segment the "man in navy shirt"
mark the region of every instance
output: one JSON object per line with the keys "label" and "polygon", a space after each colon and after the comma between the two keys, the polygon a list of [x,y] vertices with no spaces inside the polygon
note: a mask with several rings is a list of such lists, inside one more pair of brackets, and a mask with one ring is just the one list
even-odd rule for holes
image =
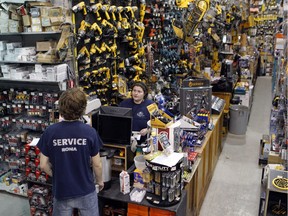
{"label": "man in navy shirt", "polygon": [[[102,142],[95,129],[79,120],[84,113],[86,108],[87,102],[86,96],[84,92],[78,88],[72,88],[61,94],[59,101],[59,111],[60,115],[64,120],[58,123],[52,125],[47,128],[42,135],[37,145],[41,151],[40,162],[40,168],[52,177],[53,193],[53,215],[58,216],[71,216],[74,208],[79,209],[81,216],[99,216],[97,192],[96,194],[93,170],[96,177],[96,183],[101,191],[104,186],[102,178],[102,166],[99,152]],[[93,171],[91,168],[91,161],[92,165]]]}
{"label": "man in navy shirt", "polygon": [[151,101],[153,100],[148,100],[147,97],[148,93],[148,89],[146,85],[142,82],[136,82],[132,85],[132,89],[131,96],[133,97],[122,101],[118,106],[123,107],[132,108],[133,117],[133,121],[132,130],[140,132],[141,136],[140,142],[144,142],[146,140],[146,136],[148,132],[147,125],[147,123],[150,119],[150,114],[147,108],[147,106],[155,102]]}

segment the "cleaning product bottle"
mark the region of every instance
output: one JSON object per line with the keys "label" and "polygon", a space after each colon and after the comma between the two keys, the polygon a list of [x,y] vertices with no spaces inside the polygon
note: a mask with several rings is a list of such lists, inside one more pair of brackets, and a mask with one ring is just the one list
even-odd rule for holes
{"label": "cleaning product bottle", "polygon": [[155,131],[153,131],[151,132],[152,142],[154,152],[157,152],[158,150],[158,139]]}

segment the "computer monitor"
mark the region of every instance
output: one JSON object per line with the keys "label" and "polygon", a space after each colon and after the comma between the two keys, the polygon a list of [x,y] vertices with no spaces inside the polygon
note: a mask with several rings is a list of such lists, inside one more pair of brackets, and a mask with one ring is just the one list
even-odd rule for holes
{"label": "computer monitor", "polygon": [[99,110],[97,121],[96,125],[92,123],[92,126],[98,131],[99,135],[102,140],[104,144],[113,144],[126,145],[130,145],[132,130],[132,110],[133,109],[129,108],[110,106],[101,106]]}

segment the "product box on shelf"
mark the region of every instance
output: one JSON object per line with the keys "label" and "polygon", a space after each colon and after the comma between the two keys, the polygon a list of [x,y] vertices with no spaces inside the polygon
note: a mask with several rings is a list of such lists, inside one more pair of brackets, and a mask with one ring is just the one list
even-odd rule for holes
{"label": "product box on shelf", "polygon": [[6,50],[7,48],[7,42],[9,41],[0,41],[0,50],[3,51],[1,50]]}
{"label": "product box on shelf", "polygon": [[[174,151],[178,151],[180,146],[180,138],[181,130],[180,125],[181,127],[181,122],[179,121],[177,121],[173,123],[165,128],[156,128],[156,133],[158,136],[162,134],[165,134],[169,140],[170,144],[174,147],[172,147]],[[160,145],[160,143],[158,143],[158,148]]]}
{"label": "product box on shelf", "polygon": [[31,26],[31,19],[30,15],[24,15],[22,16],[23,26]]}
{"label": "product box on shelf", "polygon": [[56,48],[57,44],[57,41],[37,41],[36,44],[36,50],[37,52],[42,51],[50,51],[48,50],[52,49]]}
{"label": "product box on shelf", "polygon": [[152,104],[146,107],[151,115],[150,121],[151,127],[156,128],[161,128],[165,129],[171,125],[173,124],[173,118],[164,112],[165,111],[160,110],[156,104]]}

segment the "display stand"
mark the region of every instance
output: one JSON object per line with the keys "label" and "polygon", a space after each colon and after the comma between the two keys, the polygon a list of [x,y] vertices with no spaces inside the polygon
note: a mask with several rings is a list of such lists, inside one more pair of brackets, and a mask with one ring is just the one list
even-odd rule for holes
{"label": "display stand", "polygon": [[283,171],[271,169],[269,171],[268,177],[268,181],[266,190],[265,205],[264,212],[264,216],[277,215],[276,213],[274,212],[281,212],[281,214],[277,214],[280,215],[287,215],[287,199],[288,191],[286,190],[282,190],[275,187],[272,182],[274,178],[280,177],[285,178],[287,179],[288,175],[288,171]]}
{"label": "display stand", "polygon": [[[183,186],[182,174],[183,162],[182,158],[175,166],[169,167],[158,164],[153,163],[150,161],[146,161],[147,168],[150,168],[153,173],[154,179],[152,184],[155,185],[154,191],[146,193],[146,200],[150,203],[154,205],[163,207],[172,206],[180,202],[181,198],[181,193]],[[158,183],[156,176],[159,176]],[[174,176],[174,178],[171,177]]]}

